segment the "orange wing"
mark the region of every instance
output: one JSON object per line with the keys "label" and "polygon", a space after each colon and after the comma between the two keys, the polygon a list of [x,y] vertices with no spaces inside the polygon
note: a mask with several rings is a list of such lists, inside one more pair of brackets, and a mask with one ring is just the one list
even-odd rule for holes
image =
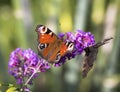
{"label": "orange wing", "polygon": [[67,52],[71,52],[73,50],[74,46],[73,42],[69,41],[65,41],[67,42],[63,42],[60,48],[60,52],[61,56],[64,56]]}
{"label": "orange wing", "polygon": [[52,36],[49,34],[39,34],[38,41],[40,43],[52,43],[58,38],[54,35]]}
{"label": "orange wing", "polygon": [[47,46],[43,49],[41,51],[39,46],[38,49],[40,56],[44,58],[45,59],[50,62],[54,62],[56,58],[56,56],[58,52],[59,50],[60,52],[60,47],[61,41],[62,40],[58,39],[57,35],[54,34],[51,30],[46,27],[42,25],[38,25],[36,28],[36,32],[38,33],[38,40],[39,44],[46,44]]}
{"label": "orange wing", "polygon": [[58,39],[58,37],[54,34],[56,33],[54,33],[48,28],[42,25],[38,25],[36,28],[36,32],[38,33],[38,42],[41,43],[53,43],[54,41]]}
{"label": "orange wing", "polygon": [[65,55],[67,51],[67,47],[63,41],[60,48],[60,55],[63,56]]}

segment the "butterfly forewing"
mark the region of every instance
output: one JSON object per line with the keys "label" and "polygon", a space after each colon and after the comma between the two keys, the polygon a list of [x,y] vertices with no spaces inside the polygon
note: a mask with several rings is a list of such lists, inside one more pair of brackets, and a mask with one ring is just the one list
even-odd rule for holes
{"label": "butterfly forewing", "polygon": [[[36,27],[36,31],[38,34],[38,42],[41,43],[53,43],[56,39],[57,41],[57,36],[48,28],[44,26],[43,25],[39,25]],[[44,28],[45,27],[45,31],[46,30],[43,34],[43,32],[41,32]]]}

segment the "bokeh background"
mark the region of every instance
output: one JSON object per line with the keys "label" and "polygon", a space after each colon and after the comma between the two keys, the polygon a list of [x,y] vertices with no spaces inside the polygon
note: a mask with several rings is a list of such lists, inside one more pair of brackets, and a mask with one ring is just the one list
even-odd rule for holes
{"label": "bokeh background", "polygon": [[[70,61],[66,62],[63,66],[59,67],[53,67],[45,73],[41,73],[39,77],[34,79],[33,86],[30,88],[35,92],[91,92],[120,92],[120,0],[0,0],[0,83],[16,83],[15,79],[9,75],[8,70],[8,64],[10,52],[19,47],[24,49],[31,48],[37,53],[37,35],[35,31],[34,31],[37,24],[41,24],[45,25],[51,29],[56,33],[65,32],[69,31],[74,32],[78,29],[84,30],[85,31],[89,31],[94,34],[96,41],[97,42],[105,38],[114,37],[114,39],[107,44],[99,48],[98,59],[95,61],[93,69],[89,72],[87,78],[81,78],[82,55]],[[0,91],[1,90],[5,91],[6,87],[0,87]]]}

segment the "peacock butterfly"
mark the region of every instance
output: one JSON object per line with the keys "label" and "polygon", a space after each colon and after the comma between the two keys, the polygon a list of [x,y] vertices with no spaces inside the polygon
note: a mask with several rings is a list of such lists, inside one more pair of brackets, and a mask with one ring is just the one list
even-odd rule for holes
{"label": "peacock butterfly", "polygon": [[39,55],[50,63],[54,63],[59,62],[60,58],[69,52],[71,52],[73,50],[74,46],[74,44],[70,41],[64,41],[58,37],[55,33],[53,33],[50,29],[43,25],[37,25],[35,32],[36,31],[38,35],[38,53]]}

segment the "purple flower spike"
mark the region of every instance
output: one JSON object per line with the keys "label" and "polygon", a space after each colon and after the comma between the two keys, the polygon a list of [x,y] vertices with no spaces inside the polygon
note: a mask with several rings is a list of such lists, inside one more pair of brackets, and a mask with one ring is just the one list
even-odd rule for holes
{"label": "purple flower spike", "polygon": [[26,79],[30,77],[33,73],[35,73],[33,77],[36,77],[37,73],[40,72],[44,72],[51,67],[49,65],[47,61],[46,63],[44,59],[41,59],[37,57],[39,56],[30,49],[24,50],[23,50],[20,48],[18,48],[11,53],[8,67],[9,69],[9,73],[15,77],[17,81],[18,84],[22,84],[24,80],[24,78]]}
{"label": "purple flower spike", "polygon": [[80,30],[79,29],[75,35],[73,34],[74,33],[68,32],[64,34],[59,34],[58,37],[64,41],[70,41],[74,43],[74,47],[73,51],[67,53],[65,56],[61,57],[60,61],[54,64],[55,66],[59,66],[63,65],[66,61],[67,60],[71,60],[69,59],[75,58],[76,55],[80,55],[84,50],[86,48],[94,45],[95,44],[95,40],[93,35],[89,32],[85,32]]}

